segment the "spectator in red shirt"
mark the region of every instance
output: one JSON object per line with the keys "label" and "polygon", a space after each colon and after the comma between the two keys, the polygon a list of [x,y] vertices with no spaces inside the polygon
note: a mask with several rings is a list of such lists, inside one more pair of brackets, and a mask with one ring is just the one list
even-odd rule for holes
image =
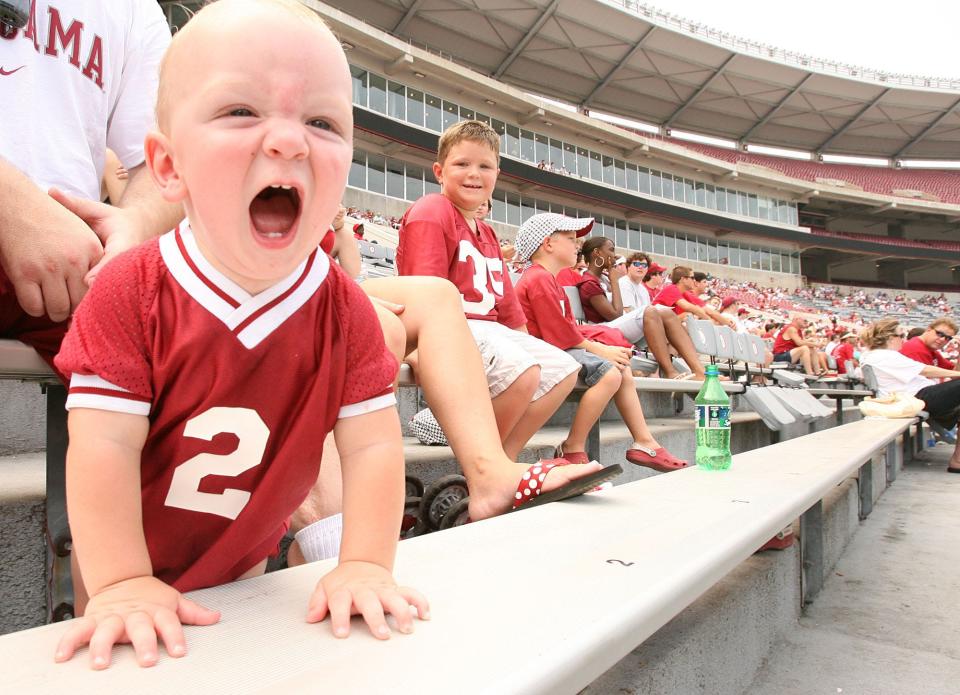
{"label": "spectator in red shirt", "polygon": [[517,255],[520,260],[533,261],[516,286],[517,297],[525,315],[530,334],[564,350],[581,365],[580,376],[589,387],[580,399],[568,436],[557,449],[556,455],[577,463],[589,461],[585,449],[587,436],[612,397],[635,442],[626,452],[626,461],[664,472],[687,467],[687,462],[673,456],[656,441],[646,424],[630,368],[631,346],[619,330],[606,326],[591,325],[579,326],[574,322],[568,298],[556,279],[558,272],[572,265],[576,257],[576,233],[583,229],[585,220],[577,220],[554,213],[543,213],[531,216],[519,229],[516,241]]}
{"label": "spectator in red shirt", "polygon": [[804,369],[805,373],[813,375],[814,371],[812,354],[815,347],[812,342],[805,340],[800,332],[809,324],[803,317],[797,316],[776,335],[773,350],[775,363],[789,361],[792,365],[800,361]]}
{"label": "spectator in red shirt", "polygon": [[685,266],[676,266],[671,273],[671,284],[664,287],[653,300],[654,304],[669,307],[678,316],[688,313],[693,314],[699,318],[727,325],[736,330],[737,326],[733,317],[719,313],[694,294],[696,283],[692,269]]}
{"label": "spectator in red shirt", "polygon": [[940,351],[946,347],[955,337],[957,333],[957,325],[951,320],[947,318],[934,320],[919,336],[911,338],[904,342],[899,352],[917,362],[950,370],[958,370],[957,365],[945,357]]}
{"label": "spectator in red shirt", "polygon": [[643,282],[651,298],[651,304],[653,298],[658,294],[663,284],[664,278],[663,273],[668,269],[660,265],[656,262],[651,260],[650,266],[643,280]]}
{"label": "spectator in red shirt", "polygon": [[857,336],[853,333],[845,333],[840,339],[840,343],[834,350],[832,355],[836,361],[838,374],[847,374],[846,365],[847,361],[852,361],[854,367],[859,367],[859,361],[854,357],[855,346],[857,342]]}

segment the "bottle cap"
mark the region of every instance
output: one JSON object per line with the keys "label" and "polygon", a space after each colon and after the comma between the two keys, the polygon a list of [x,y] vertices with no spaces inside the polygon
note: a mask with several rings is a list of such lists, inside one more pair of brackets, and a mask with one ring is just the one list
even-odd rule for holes
{"label": "bottle cap", "polygon": [[719,375],[719,371],[716,364],[707,364],[705,371],[706,376],[713,376],[715,377]]}

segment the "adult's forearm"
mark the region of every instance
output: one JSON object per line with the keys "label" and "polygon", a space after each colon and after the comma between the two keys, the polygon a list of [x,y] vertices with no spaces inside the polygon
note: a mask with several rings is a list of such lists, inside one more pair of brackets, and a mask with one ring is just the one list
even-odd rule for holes
{"label": "adult's forearm", "polygon": [[957,371],[944,369],[939,367],[927,365],[923,368],[920,373],[923,376],[929,378],[956,378],[960,375]]}
{"label": "adult's forearm", "polygon": [[37,211],[48,205],[56,205],[56,203],[26,175],[0,156],[0,253],[3,253],[3,239],[10,234],[15,234],[23,220],[35,219]]}
{"label": "adult's forearm", "polygon": [[184,218],[183,206],[179,203],[169,203],[162,198],[160,191],[153,181],[144,164],[130,170],[129,182],[117,207],[134,216],[136,226],[144,240],[160,235],[176,227]]}

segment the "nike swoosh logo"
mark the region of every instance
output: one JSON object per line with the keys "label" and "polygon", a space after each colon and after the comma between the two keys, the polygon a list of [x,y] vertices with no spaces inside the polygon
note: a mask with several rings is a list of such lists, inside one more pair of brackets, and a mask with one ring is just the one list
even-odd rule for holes
{"label": "nike swoosh logo", "polygon": [[1,67],[0,68],[0,76],[8,76],[13,74],[22,69],[25,65],[19,67],[12,70],[8,71]]}

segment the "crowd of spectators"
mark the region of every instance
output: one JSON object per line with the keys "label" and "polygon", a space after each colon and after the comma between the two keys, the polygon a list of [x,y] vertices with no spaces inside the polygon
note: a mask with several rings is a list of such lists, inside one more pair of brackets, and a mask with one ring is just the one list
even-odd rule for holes
{"label": "crowd of spectators", "polygon": [[352,218],[362,220],[397,230],[400,228],[401,218],[390,216],[368,209],[363,210],[352,206],[347,208],[346,215]]}

